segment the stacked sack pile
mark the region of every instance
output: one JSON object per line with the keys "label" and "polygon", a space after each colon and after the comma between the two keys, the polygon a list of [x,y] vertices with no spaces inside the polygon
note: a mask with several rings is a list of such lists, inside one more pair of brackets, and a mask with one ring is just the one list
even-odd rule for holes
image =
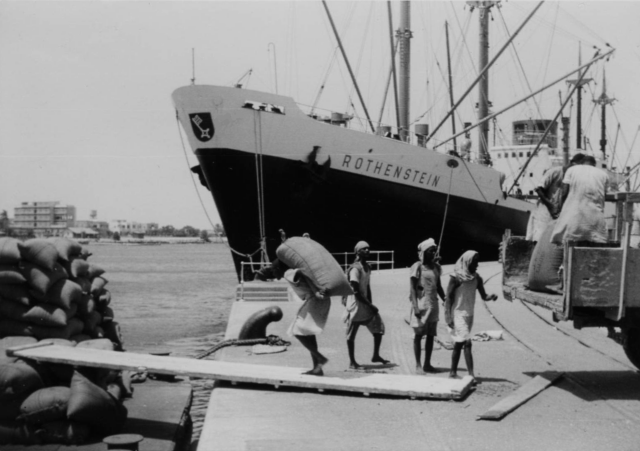
{"label": "stacked sack pile", "polygon": [[123,351],[119,325],[113,319],[113,311],[109,306],[111,295],[105,287],[107,283],[102,269],[86,260],[91,254],[77,242],[66,238],[34,239],[24,242],[11,238],[0,238],[0,444],[64,443],[73,444],[83,442],[91,433],[106,435],[117,433],[126,419],[127,412],[122,403],[123,397],[132,395],[127,373],[107,369],[77,368],[62,364],[40,363],[6,356],[6,348],[42,342],[52,342],[59,345]]}

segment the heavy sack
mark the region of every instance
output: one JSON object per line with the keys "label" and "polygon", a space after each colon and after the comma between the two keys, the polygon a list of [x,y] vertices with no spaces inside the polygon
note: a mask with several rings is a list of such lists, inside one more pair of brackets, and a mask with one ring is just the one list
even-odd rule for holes
{"label": "heavy sack", "polygon": [[18,303],[12,302],[2,302],[0,305],[0,317],[8,319],[24,321],[23,316],[29,311],[30,307]]}
{"label": "heavy sack", "polygon": [[77,259],[72,260],[68,266],[70,275],[75,278],[84,277],[88,277],[89,273],[90,264],[86,261],[80,258],[75,258]]}
{"label": "heavy sack", "polygon": [[25,312],[22,318],[16,318],[36,325],[48,327],[66,327],[69,317],[66,310],[52,304],[36,304]]}
{"label": "heavy sack", "polygon": [[56,262],[52,270],[37,265],[37,264],[26,262],[21,263],[21,271],[32,291],[34,291],[44,296],[54,284],[60,280],[68,278],[67,274],[63,267]]}
{"label": "heavy sack", "polygon": [[31,327],[33,326],[28,323],[16,320],[6,319],[0,319],[0,338],[11,336],[17,336],[34,337]]}
{"label": "heavy sack", "polygon": [[89,250],[89,249],[83,246],[82,249],[81,253],[79,257],[80,258],[86,261],[89,257],[93,255]]}
{"label": "heavy sack", "polygon": [[77,302],[77,306],[78,308],[77,312],[78,316],[84,318],[95,310],[95,302],[92,298],[90,294],[84,292],[79,298]]}
{"label": "heavy sack", "polygon": [[39,343],[44,344],[50,344],[62,346],[67,347],[74,347],[77,345],[73,341],[66,339],[52,338],[48,338],[50,339],[44,339],[39,342]]}
{"label": "heavy sack", "polygon": [[0,445],[13,444],[27,445],[35,443],[35,437],[29,426],[22,422],[5,420],[7,421],[0,421]]}
{"label": "heavy sack", "polygon": [[45,239],[30,239],[23,243],[23,245],[20,250],[22,259],[48,269],[53,270],[58,258],[58,252],[53,244]]}
{"label": "heavy sack", "polygon": [[6,400],[3,399],[0,403],[0,421],[7,420],[16,420],[20,413],[20,408],[22,403],[28,396],[28,394],[23,394],[22,396],[14,399]]}
{"label": "heavy sack", "polygon": [[3,300],[19,303],[23,305],[28,306],[33,304],[32,299],[29,291],[29,287],[26,283],[24,284],[0,284],[0,302],[5,301]]}
{"label": "heavy sack", "polygon": [[83,332],[92,336],[95,336],[95,330],[102,321],[102,316],[98,312],[94,310],[87,315],[84,319],[84,327]]}
{"label": "heavy sack", "polygon": [[551,243],[551,236],[557,221],[553,220],[548,225],[534,248],[530,262],[528,276],[528,286],[530,290],[537,291],[555,293],[560,291],[562,282],[558,272],[563,262],[564,250],[563,246]]}
{"label": "heavy sack", "polygon": [[16,239],[8,237],[3,237],[5,238],[0,238],[0,264],[11,264],[9,265],[17,264],[21,259],[21,250],[23,243]]}
{"label": "heavy sack", "polygon": [[0,265],[0,284],[19,284],[27,282],[27,279],[23,275],[20,270],[19,266],[15,265]]}
{"label": "heavy sack", "polygon": [[98,295],[94,296],[94,298],[97,302],[96,306],[99,311],[104,309],[105,308],[110,304],[111,300],[111,294],[108,289],[103,289],[101,293]]}
{"label": "heavy sack", "polygon": [[103,322],[108,322],[113,321],[114,317],[114,312],[112,308],[110,307],[105,307],[102,312]]}
{"label": "heavy sack", "polygon": [[120,328],[119,323],[115,321],[110,322],[104,323],[101,326],[104,332],[104,336],[114,343],[115,351],[124,351],[124,341],[121,332]]}
{"label": "heavy sack", "polygon": [[36,339],[32,337],[18,336],[9,336],[4,338],[0,339],[0,364],[7,363],[11,363],[17,360],[17,357],[7,356],[6,353],[7,349],[15,347],[28,345],[32,344],[37,343]]}
{"label": "heavy sack", "polygon": [[351,287],[341,267],[332,255],[321,245],[315,241],[309,238],[297,237],[293,237],[288,239],[277,248],[276,252],[277,258],[291,268],[302,270],[303,274],[308,278],[320,289],[324,289],[328,296],[343,296],[353,294]]}
{"label": "heavy sack", "polygon": [[106,338],[106,335],[104,329],[100,326],[96,326],[93,331],[91,336],[93,339],[97,339]]}
{"label": "heavy sack", "polygon": [[35,364],[21,360],[12,363],[0,365],[0,403],[5,401],[22,397],[44,387],[45,384]]}
{"label": "heavy sack", "polygon": [[68,339],[72,336],[81,332],[84,327],[84,323],[80,320],[76,318],[72,318],[68,320],[66,327],[48,327],[31,324],[30,327],[31,335],[41,340],[49,338],[55,338]]}
{"label": "heavy sack", "polygon": [[39,426],[35,431],[35,435],[40,443],[54,444],[76,445],[84,443],[90,434],[90,429],[88,425],[73,421],[64,420],[46,423]]}
{"label": "heavy sack", "polygon": [[105,273],[105,270],[99,266],[94,264],[90,264],[89,266],[88,273],[88,277],[89,279],[93,279],[100,276]]}
{"label": "heavy sack", "polygon": [[81,333],[80,334],[74,335],[70,337],[70,341],[74,342],[77,344],[79,344],[85,341],[93,339],[91,337],[91,336]]}
{"label": "heavy sack", "polygon": [[75,281],[81,288],[83,293],[90,293],[91,291],[91,281],[89,278],[85,277],[79,277],[74,279],[74,283]]}
{"label": "heavy sack", "polygon": [[91,294],[94,296],[99,296],[105,286],[108,282],[105,278],[101,277],[97,277],[92,280],[91,289]]}
{"label": "heavy sack", "polygon": [[92,339],[78,343],[76,347],[81,348],[86,348],[97,349],[101,350],[114,351],[114,344],[107,338],[103,338],[101,339]]}
{"label": "heavy sack", "polygon": [[37,390],[29,395],[22,404],[20,408],[21,413],[19,419],[31,424],[39,424],[66,419],[66,413],[71,391],[69,387],[57,386],[52,387],[47,387]]}
{"label": "heavy sack", "polygon": [[71,381],[71,394],[67,411],[67,418],[71,420],[76,420],[90,425],[92,429],[99,431],[105,434],[114,434],[119,432],[126,420],[127,414],[126,408],[113,398],[109,393],[92,382],[76,370]]}
{"label": "heavy sack", "polygon": [[82,293],[81,287],[76,283],[68,279],[58,280],[47,293],[47,302],[61,307],[66,309],[70,309],[73,302],[77,303]]}
{"label": "heavy sack", "polygon": [[58,255],[60,259],[67,262],[72,260],[80,256],[82,251],[82,247],[77,241],[62,237],[53,237],[48,239],[54,246],[58,252]]}

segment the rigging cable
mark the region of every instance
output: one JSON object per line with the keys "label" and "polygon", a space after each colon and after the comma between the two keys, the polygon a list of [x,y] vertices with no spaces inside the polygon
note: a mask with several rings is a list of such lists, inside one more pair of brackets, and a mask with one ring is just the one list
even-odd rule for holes
{"label": "rigging cable", "polygon": [[[194,176],[191,170],[185,145],[184,144],[184,139],[183,137],[179,119],[178,111],[176,109],[176,122],[180,138],[180,140],[187,167],[192,174],[191,179],[196,193],[204,213],[207,218],[209,223],[213,229],[215,227],[207,211],[202,198],[196,184]],[[234,249],[226,242],[227,245],[232,252],[238,255],[243,257],[250,258],[251,255],[245,254],[239,252]],[[261,249],[257,249],[252,255],[253,255]]]}
{"label": "rigging cable", "polygon": [[[511,44],[512,50],[515,56],[519,66],[522,72],[522,75],[526,83],[528,89],[531,93],[533,90],[527,76],[518,52],[513,42]],[[498,8],[499,13],[506,33],[510,39],[511,35],[503,15],[501,8]],[[532,99],[536,107],[540,119],[542,119],[542,115],[539,104],[534,96]]]}
{"label": "rigging cable", "polygon": [[436,255],[438,255],[441,249],[441,245],[447,216],[451,191],[453,178],[453,170],[457,166],[450,165],[450,181],[448,190],[447,195],[443,217],[442,225],[439,239],[437,251]]}
{"label": "rigging cable", "polygon": [[266,229],[265,222],[264,199],[263,157],[262,144],[262,139],[261,116],[259,111],[254,111],[254,125],[255,155],[256,175],[258,210],[260,241],[260,247],[262,251],[261,258],[262,263],[268,263],[268,258],[266,246]]}

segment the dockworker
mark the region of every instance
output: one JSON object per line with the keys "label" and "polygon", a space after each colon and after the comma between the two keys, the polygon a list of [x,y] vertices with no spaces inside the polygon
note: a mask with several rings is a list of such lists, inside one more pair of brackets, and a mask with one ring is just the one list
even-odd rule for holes
{"label": "dockworker", "polygon": [[561,210],[563,201],[562,196],[563,188],[562,188],[564,176],[569,168],[578,165],[582,164],[585,155],[581,153],[576,153],[571,159],[568,165],[551,167],[544,174],[544,178],[540,184],[535,190],[538,196],[537,208],[531,214],[527,228],[526,239],[530,241],[538,241],[550,221],[558,218]]}
{"label": "dockworker", "polygon": [[607,242],[607,232],[604,211],[604,206],[608,176],[605,171],[595,167],[596,161],[593,156],[585,156],[580,165],[576,165],[568,169],[563,179],[563,187],[562,196],[564,203],[551,237],[551,241],[556,244],[562,244],[567,241],[587,241],[601,243]]}
{"label": "dockworker", "polygon": [[463,348],[468,373],[473,379],[473,385],[478,384],[475,378],[472,352],[471,331],[473,324],[476,290],[480,293],[481,298],[485,301],[494,301],[498,298],[495,294],[489,295],[485,292],[482,278],[477,272],[480,257],[476,251],[468,250],[459,258],[454,267],[454,273],[450,276],[445,299],[445,320],[454,343],[454,348],[452,352],[451,368],[449,378],[458,378],[457,371],[459,360]]}
{"label": "dockworker", "polygon": [[355,294],[342,299],[346,308],[345,321],[347,325],[347,345],[351,369],[361,368],[355,359],[355,339],[359,328],[362,324],[372,333],[374,340],[374,349],[371,362],[386,364],[390,362],[380,356],[380,348],[385,327],[378,309],[372,302],[370,283],[371,268],[367,262],[370,252],[370,245],[364,241],[359,241],[354,248],[356,256],[354,262],[347,271],[347,277]]}
{"label": "dockworker", "polygon": [[[431,365],[431,357],[435,338],[437,334],[437,328],[439,316],[438,295],[444,303],[445,294],[440,281],[442,271],[440,265],[436,262],[437,246],[434,239],[430,238],[419,244],[418,249],[419,260],[413,264],[410,270],[410,299],[412,306],[412,313],[410,321],[410,325],[414,330],[413,346],[416,364],[416,374],[438,371]],[[421,340],[426,335],[424,358],[424,363],[421,367]]]}
{"label": "dockworker", "polygon": [[274,267],[275,274],[284,278],[289,284],[297,295],[304,301],[288,331],[289,336],[295,336],[310,353],[312,358],[313,368],[303,374],[323,376],[323,367],[329,360],[319,352],[316,336],[322,333],[327,321],[331,304],[331,298],[321,289],[317,288],[311,279],[305,276],[300,269],[289,269],[280,261],[276,259]]}

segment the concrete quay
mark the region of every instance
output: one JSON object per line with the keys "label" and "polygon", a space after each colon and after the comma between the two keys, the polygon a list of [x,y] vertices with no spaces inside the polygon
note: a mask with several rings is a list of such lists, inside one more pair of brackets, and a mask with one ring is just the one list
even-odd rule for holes
{"label": "concrete quay", "polygon": [[[521,303],[504,301],[501,288],[501,266],[497,263],[481,263],[479,268],[488,292],[499,295],[498,301],[485,304],[478,298],[473,332],[503,330],[503,340],[473,341],[473,351],[478,387],[461,401],[416,400],[268,387],[246,384],[217,383],[211,396],[201,436],[191,449],[232,451],[257,450],[465,450],[598,450],[603,449],[638,450],[640,441],[640,375],[626,358],[620,346],[609,339],[602,329],[574,330],[570,323],[552,323],[550,312]],[[408,268],[374,272],[372,278],[373,299],[382,314],[387,328],[380,353],[394,365],[371,364],[372,338],[366,329],[360,328],[356,345],[356,357],[364,370],[349,370],[341,302],[335,297],[326,329],[318,339],[320,350],[330,359],[324,370],[328,376],[360,377],[365,373],[414,374],[415,368],[412,345],[413,332],[406,322],[410,309],[408,298]],[[226,338],[234,338],[249,314],[275,304],[283,310],[284,319],[270,325],[267,331],[292,342],[285,352],[270,354],[252,354],[249,347],[224,348],[214,358],[227,361],[306,368],[311,366],[310,354],[293,338],[285,334],[299,306],[298,302],[234,302]],[[537,375],[549,371],[564,372],[563,378],[499,421],[477,421],[477,417]],[[452,353],[436,343],[431,363],[441,372],[423,377],[447,377]],[[450,342],[441,310],[438,338],[444,342]],[[453,267],[443,266],[443,287]],[[459,375],[466,375],[464,358],[459,365]]]}

